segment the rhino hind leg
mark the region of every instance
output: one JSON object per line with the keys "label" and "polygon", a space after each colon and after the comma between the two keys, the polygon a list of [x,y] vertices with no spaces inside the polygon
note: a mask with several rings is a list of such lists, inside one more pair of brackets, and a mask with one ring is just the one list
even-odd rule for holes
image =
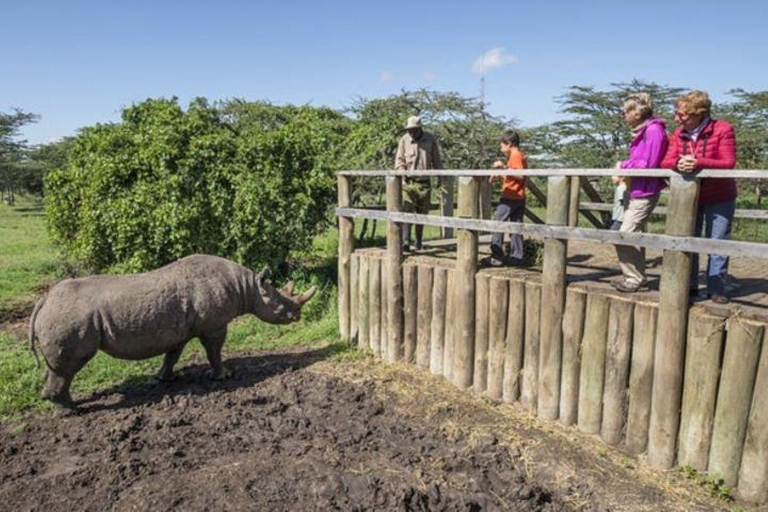
{"label": "rhino hind leg", "polygon": [[211,368],[209,376],[212,380],[222,380],[229,376],[229,373],[223,368],[221,354],[222,349],[226,336],[227,330],[225,326],[224,328],[211,334],[201,335],[200,339],[205,349]]}
{"label": "rhino hind leg", "polygon": [[171,382],[176,380],[176,376],[173,372],[173,368],[178,361],[185,345],[183,345],[176,349],[166,353],[162,367],[157,375],[157,379],[162,382]]}

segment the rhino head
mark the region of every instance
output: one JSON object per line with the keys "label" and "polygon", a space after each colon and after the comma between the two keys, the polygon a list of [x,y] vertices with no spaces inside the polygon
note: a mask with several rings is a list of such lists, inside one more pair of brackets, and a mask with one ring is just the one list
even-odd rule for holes
{"label": "rhino head", "polygon": [[253,313],[262,320],[274,324],[287,324],[300,320],[302,306],[314,296],[317,287],[312,287],[304,293],[297,295],[293,295],[294,284],[292,280],[279,290],[273,286],[269,278],[269,271],[266,267],[260,273],[256,274],[256,292],[258,296],[254,303]]}

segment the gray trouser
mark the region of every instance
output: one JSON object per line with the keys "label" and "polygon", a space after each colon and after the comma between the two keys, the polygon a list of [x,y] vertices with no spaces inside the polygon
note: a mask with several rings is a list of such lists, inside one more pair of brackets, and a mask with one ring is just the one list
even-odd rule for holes
{"label": "gray trouser", "polygon": [[[501,198],[495,210],[494,220],[500,221],[523,222],[525,207],[525,199],[509,199]],[[524,255],[523,237],[519,234],[511,235],[510,254],[509,256],[513,259],[522,260]],[[490,245],[492,256],[496,259],[502,260],[504,254],[502,245],[503,243],[503,233],[494,233],[492,237],[491,246]]]}
{"label": "gray trouser", "polygon": [[[647,221],[659,199],[659,193],[653,196],[642,198],[631,198],[628,206],[624,214],[623,220],[619,232],[642,232],[646,230]],[[645,250],[635,246],[616,245],[616,249],[622,273],[627,281],[634,285],[644,284],[646,280],[645,271]]]}

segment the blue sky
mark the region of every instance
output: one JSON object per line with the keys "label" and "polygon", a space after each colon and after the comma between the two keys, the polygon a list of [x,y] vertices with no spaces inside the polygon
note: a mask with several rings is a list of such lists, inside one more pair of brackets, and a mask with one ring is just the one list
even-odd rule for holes
{"label": "blue sky", "polygon": [[0,22],[0,111],[16,107],[42,115],[39,123],[25,128],[24,136],[35,144],[74,134],[79,127],[118,119],[122,107],[149,97],[178,96],[184,105],[193,97],[265,99],[280,103],[327,105],[338,109],[347,106],[357,97],[378,97],[420,87],[478,95],[480,77],[471,69],[481,55],[493,51],[486,60],[486,98],[492,113],[516,118],[525,126],[557,119],[557,106],[553,99],[573,83],[605,87],[611,82],[639,78],[664,84],[707,89],[717,101],[735,86],[754,91],[768,88],[768,2],[750,0],[712,1],[505,1],[335,2],[273,1],[69,1],[3,0]]}

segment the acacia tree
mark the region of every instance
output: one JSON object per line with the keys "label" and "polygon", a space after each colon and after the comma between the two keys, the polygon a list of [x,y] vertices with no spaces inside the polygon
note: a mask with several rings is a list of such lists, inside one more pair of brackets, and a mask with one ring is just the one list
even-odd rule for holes
{"label": "acacia tree", "polygon": [[23,172],[22,164],[27,141],[18,138],[21,127],[27,124],[35,122],[40,118],[36,115],[17,109],[13,109],[12,113],[0,112],[0,195],[8,202],[12,204],[15,200],[15,192],[18,188]]}

